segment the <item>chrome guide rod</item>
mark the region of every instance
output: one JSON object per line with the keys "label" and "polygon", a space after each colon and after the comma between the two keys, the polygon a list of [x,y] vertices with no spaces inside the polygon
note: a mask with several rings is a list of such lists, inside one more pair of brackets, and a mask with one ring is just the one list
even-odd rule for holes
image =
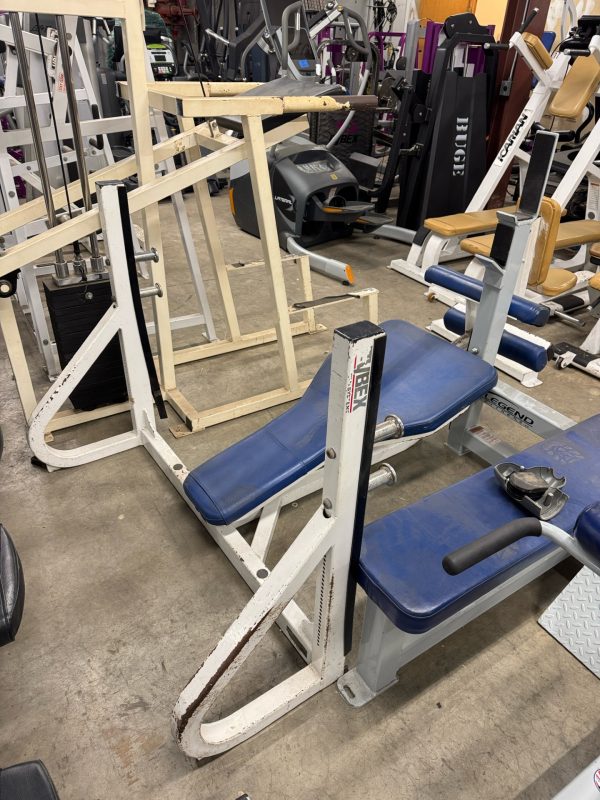
{"label": "chrome guide rod", "polygon": [[[68,110],[72,129],[72,135],[79,179],[85,211],[90,211],[93,207],[91,194],[87,177],[87,168],[84,149],[84,143],[81,128],[72,68],[66,27],[63,15],[56,15],[56,22],[59,48],[64,76]],[[97,233],[93,232],[89,236],[92,272],[103,272],[104,263],[99,251]]]}
{"label": "chrome guide rod", "polygon": [[[9,17],[14,39],[14,44],[17,56],[30,124],[33,144],[38,167],[49,226],[56,227],[58,222],[52,196],[52,189],[47,168],[33,89],[31,79],[20,19],[18,12],[10,12]],[[69,277],[68,267],[62,249],[55,250],[56,272],[57,278],[65,278]]]}

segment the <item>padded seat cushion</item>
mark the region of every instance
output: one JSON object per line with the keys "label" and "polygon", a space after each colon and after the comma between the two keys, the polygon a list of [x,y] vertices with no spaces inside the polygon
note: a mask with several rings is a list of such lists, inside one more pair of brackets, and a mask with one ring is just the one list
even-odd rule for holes
{"label": "padded seat cushion", "polygon": [[545,296],[552,297],[562,293],[571,289],[577,284],[577,276],[571,271],[559,268],[550,268],[543,283],[535,288]]}
{"label": "padded seat cushion", "polygon": [[0,647],[14,640],[22,618],[25,588],[22,567],[20,559],[13,543],[5,528],[0,523]]}
{"label": "padded seat cushion", "polygon": [[424,226],[430,230],[445,237],[473,234],[495,229],[497,222],[497,211],[515,212],[517,206],[513,205],[500,209],[492,209],[473,212],[465,212],[433,218],[429,218],[424,221]]}
{"label": "padded seat cushion", "polygon": [[545,280],[552,263],[561,217],[561,208],[557,201],[552,198],[544,197],[541,202],[539,224],[535,239],[534,251],[529,272],[528,285],[536,285],[543,284]]}
{"label": "padded seat cushion", "polygon": [[590,287],[591,288],[597,291],[600,291],[600,273],[597,273],[591,277],[588,282]]}
{"label": "padded seat cushion", "polygon": [[[229,525],[262,504],[323,462],[326,432],[330,373],[330,356],[324,362],[302,398],[290,409],[257,431],[190,472],[184,483],[185,493],[205,520],[213,525]],[[497,380],[495,369],[480,359],[407,322],[395,320],[380,325],[388,333],[378,416],[380,422],[389,414],[397,414],[403,422],[405,436],[423,435],[434,431],[492,388]]]}
{"label": "padded seat cushion", "polygon": [[[593,220],[576,220],[559,224],[555,247],[555,251],[569,247],[591,243],[600,240],[600,222]],[[485,236],[468,238],[461,241],[461,249],[466,252],[478,255],[489,256],[494,235]]]}
{"label": "padded seat cushion", "polygon": [[[479,473],[378,520],[365,528],[357,578],[367,594],[399,629],[412,633],[421,633],[431,629],[498,585],[524,566],[555,546],[543,538],[526,538],[457,576],[450,576],[443,569],[442,560],[445,555],[508,522],[524,516],[524,511],[505,494],[494,477],[493,468],[487,468]],[[565,507],[551,522],[572,533],[579,514],[593,501],[600,498],[600,414],[581,423],[510,458],[523,466],[550,466],[566,478],[565,490],[569,497]]]}
{"label": "padded seat cushion", "polygon": [[59,800],[58,793],[44,764],[40,761],[29,761],[0,770],[0,800]]}
{"label": "padded seat cushion", "polygon": [[462,240],[460,246],[463,251],[475,255],[480,255],[489,256],[490,254],[493,241],[493,234],[483,236],[471,237]]}

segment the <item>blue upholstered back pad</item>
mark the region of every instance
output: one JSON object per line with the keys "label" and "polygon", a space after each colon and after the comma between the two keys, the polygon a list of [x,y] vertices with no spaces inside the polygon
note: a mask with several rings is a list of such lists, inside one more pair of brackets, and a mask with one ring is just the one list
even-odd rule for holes
{"label": "blue upholstered back pad", "polygon": [[[303,397],[290,409],[253,434],[191,471],[184,484],[185,492],[205,520],[216,525],[229,525],[323,462],[326,431],[330,372],[330,356],[324,362]],[[397,414],[405,424],[405,436],[425,434],[434,430],[493,387],[497,379],[495,370],[478,358],[407,322],[395,320],[381,324],[387,335],[384,371],[378,416],[380,422],[389,414]]]}
{"label": "blue upholstered back pad", "polygon": [[[444,555],[502,525],[524,515],[523,510],[508,498],[496,482],[492,467],[370,524],[365,530],[358,574],[358,582],[398,628],[417,634],[430,629],[503,581],[521,567],[554,546],[545,539],[527,538],[458,576],[450,576],[441,568]],[[510,459],[524,466],[551,466],[567,479],[565,490],[569,496],[566,506],[551,522],[572,533],[578,515],[585,507],[600,499],[600,415],[596,415],[565,432],[539,443]]]}

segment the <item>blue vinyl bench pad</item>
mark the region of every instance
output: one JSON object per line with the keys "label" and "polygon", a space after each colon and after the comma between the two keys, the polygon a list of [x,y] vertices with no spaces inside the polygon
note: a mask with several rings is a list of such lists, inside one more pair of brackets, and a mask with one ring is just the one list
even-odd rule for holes
{"label": "blue vinyl bench pad", "polygon": [[[302,398],[290,409],[253,434],[224,451],[190,472],[184,484],[185,493],[206,522],[215,525],[230,525],[323,463],[324,458],[330,374],[330,356],[324,362]],[[386,350],[378,414],[378,422],[390,414],[397,414],[403,422],[405,437],[424,435],[435,430],[494,387],[497,377],[495,369],[475,356],[407,322],[393,319],[380,325],[387,333]]]}
{"label": "blue vinyl bench pad", "polygon": [[[544,539],[525,539],[458,576],[450,576],[443,570],[442,559],[448,553],[498,527],[523,515],[523,510],[507,497],[494,479],[492,467],[376,521],[365,529],[357,579],[368,595],[399,629],[412,633],[423,633],[439,624],[504,581],[521,568],[555,546]],[[563,510],[551,522],[572,533],[578,516],[590,503],[600,497],[600,414],[514,456],[515,461],[526,466],[552,466],[558,474],[567,477],[566,489],[569,499]]]}

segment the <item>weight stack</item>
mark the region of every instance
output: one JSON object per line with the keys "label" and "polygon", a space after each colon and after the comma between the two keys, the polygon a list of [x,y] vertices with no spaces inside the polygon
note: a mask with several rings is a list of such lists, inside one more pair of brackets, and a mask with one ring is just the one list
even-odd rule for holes
{"label": "weight stack", "polygon": [[[110,280],[101,280],[58,287],[53,281],[44,282],[45,295],[55,339],[60,366],[64,368],[100,320],[112,303]],[[79,384],[69,396],[75,410],[92,410],[103,405],[125,402],[128,396],[118,333],[100,355]]]}

